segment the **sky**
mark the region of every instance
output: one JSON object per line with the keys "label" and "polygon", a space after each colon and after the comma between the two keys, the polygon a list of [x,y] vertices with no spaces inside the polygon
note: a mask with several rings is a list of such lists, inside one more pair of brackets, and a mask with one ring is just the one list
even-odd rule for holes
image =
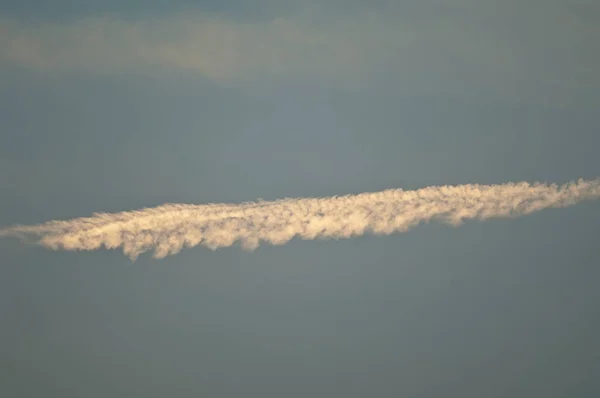
{"label": "sky", "polygon": [[[591,0],[322,1],[318,2],[258,1],[53,1],[20,0],[0,5],[0,228],[152,207],[167,203],[206,204],[354,194],[395,188],[418,189],[434,185],[534,181],[562,184],[579,178],[596,179],[600,174],[598,110],[600,106],[600,4]],[[0,238],[0,396],[68,397],[313,396],[588,397],[600,394],[600,294],[595,284],[600,276],[600,200],[566,208],[545,210],[519,218],[468,222],[457,228],[432,221],[401,234],[334,240],[294,240],[283,246],[262,245],[251,253],[236,246],[214,250],[198,246],[160,260],[144,253],[133,263],[119,249],[84,252],[55,251]]]}

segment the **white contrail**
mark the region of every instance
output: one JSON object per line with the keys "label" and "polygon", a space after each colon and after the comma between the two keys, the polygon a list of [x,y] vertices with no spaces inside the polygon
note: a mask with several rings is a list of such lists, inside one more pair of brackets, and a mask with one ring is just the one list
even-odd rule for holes
{"label": "white contrail", "polygon": [[525,182],[494,185],[480,185],[436,186],[410,191],[396,189],[373,193],[322,198],[289,198],[272,201],[249,202],[238,204],[212,204],[200,205],[166,204],[158,207],[119,213],[96,213],[91,216],[64,221],[53,221],[31,226],[18,225],[0,230],[0,236],[13,236],[25,240],[36,236],[36,243],[55,250],[95,250],[104,246],[109,249],[123,247],[124,253],[134,260],[143,252],[154,249],[154,257],[159,258],[178,253],[184,246],[191,247],[201,244],[213,249],[230,246],[239,240],[243,248],[253,250],[263,241],[280,246],[297,236],[303,239],[328,238],[348,238],[369,232],[386,235],[407,230],[421,222],[435,219],[456,226],[466,219],[485,219],[497,217],[516,217],[551,207],[567,207],[584,200],[600,198],[600,179],[586,181],[580,179],[561,186],[538,183],[530,184]]}

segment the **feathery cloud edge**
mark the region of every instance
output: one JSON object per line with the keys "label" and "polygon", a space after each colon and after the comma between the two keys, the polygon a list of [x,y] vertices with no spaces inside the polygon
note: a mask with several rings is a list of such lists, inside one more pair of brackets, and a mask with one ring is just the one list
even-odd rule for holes
{"label": "feathery cloud edge", "polygon": [[288,198],[272,201],[247,202],[238,204],[216,203],[201,205],[167,204],[153,208],[117,213],[96,213],[91,216],[62,221],[50,221],[42,224],[29,226],[17,225],[0,230],[0,237],[17,237],[26,242],[34,238],[36,243],[53,250],[95,250],[104,247],[108,249],[122,248],[124,253],[133,260],[146,251],[153,250],[155,259],[178,253],[184,247],[193,247],[200,244],[212,249],[231,246],[239,241],[244,249],[255,250],[262,241],[281,246],[295,237],[307,240],[322,238],[349,238],[367,233],[386,235],[406,231],[422,222],[437,220],[457,227],[469,219],[486,220],[492,218],[523,216],[547,208],[572,206],[582,201],[600,198],[600,179],[592,180],[579,179],[562,185],[524,182],[493,185],[472,184],[452,186],[435,186],[414,190],[391,189],[379,192],[320,198]]}

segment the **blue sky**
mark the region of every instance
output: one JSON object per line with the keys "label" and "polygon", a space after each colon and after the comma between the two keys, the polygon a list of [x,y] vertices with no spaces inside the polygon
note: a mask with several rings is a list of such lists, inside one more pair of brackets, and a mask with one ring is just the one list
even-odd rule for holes
{"label": "blue sky", "polygon": [[[394,188],[414,189],[432,185],[518,181],[564,182],[598,176],[600,60],[600,8],[595,1],[430,1],[410,2],[329,1],[302,5],[288,1],[162,2],[19,2],[0,4],[0,226],[27,224],[174,203],[240,202],[260,198],[337,195]],[[0,246],[0,373],[8,376],[0,387],[0,395],[13,396],[235,396],[356,396],[375,395],[442,396],[590,397],[598,394],[600,365],[598,269],[599,202],[587,202],[571,208],[546,210],[520,219],[470,222],[458,229],[432,223],[402,234],[335,241],[293,241],[284,246],[262,246],[257,250],[193,248],[158,262],[145,254],[133,264],[118,251],[54,252],[3,238]]]}

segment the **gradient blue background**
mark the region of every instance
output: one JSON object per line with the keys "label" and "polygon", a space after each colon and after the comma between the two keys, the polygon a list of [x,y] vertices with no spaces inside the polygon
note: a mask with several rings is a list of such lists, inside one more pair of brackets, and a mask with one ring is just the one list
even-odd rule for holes
{"label": "gradient blue background", "polygon": [[[468,223],[458,229],[432,223],[402,234],[337,241],[299,241],[278,247],[262,246],[252,254],[235,247],[214,251],[197,247],[159,261],[146,254],[132,264],[120,251],[55,252],[5,239],[0,241],[0,397],[234,397],[363,397],[367,396],[452,397],[591,397],[600,395],[600,248],[600,202],[587,202],[571,208],[548,210],[518,219]],[[248,79],[229,86],[192,72],[171,71],[157,75],[76,71],[43,73],[5,62],[0,71],[0,226],[25,224],[154,206],[167,202],[198,203],[335,195],[400,187],[410,189],[439,184],[494,183],[525,180],[563,183],[573,179],[599,176],[600,43],[600,5],[591,1],[480,2],[457,1],[465,13],[445,13],[435,7],[436,1],[371,3],[372,10],[460,25],[465,17],[487,32],[497,29],[507,44],[531,49],[527,59],[513,60],[511,73],[482,70],[471,76],[468,62],[448,54],[433,53],[426,40],[410,74],[393,63],[362,80],[359,87],[300,76]],[[190,2],[59,2],[22,1],[0,5],[0,15],[20,21],[63,21],[107,12],[133,19],[185,10],[209,11],[235,19],[258,19],[295,13],[290,2]],[[366,7],[359,2],[330,1],[329,6],[341,14]],[[555,21],[562,15],[582,23],[579,36]],[[459,45],[468,46],[479,39],[474,34]]]}

